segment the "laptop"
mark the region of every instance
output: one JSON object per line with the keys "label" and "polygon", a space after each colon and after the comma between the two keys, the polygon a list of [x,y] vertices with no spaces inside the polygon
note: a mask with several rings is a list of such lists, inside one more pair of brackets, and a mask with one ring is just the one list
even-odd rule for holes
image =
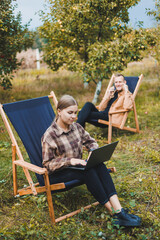
{"label": "laptop", "polygon": [[82,170],[86,170],[90,168],[94,167],[99,164],[103,162],[108,161],[111,157],[119,141],[117,141],[112,143],[111,143],[98,148],[92,151],[87,161],[87,162],[86,166],[83,166],[79,164],[79,165],[72,166],[68,166],[67,168],[72,169]]}

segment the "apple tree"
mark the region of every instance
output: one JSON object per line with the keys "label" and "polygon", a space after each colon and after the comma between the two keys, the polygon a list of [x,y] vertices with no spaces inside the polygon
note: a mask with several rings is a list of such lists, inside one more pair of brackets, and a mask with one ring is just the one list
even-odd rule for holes
{"label": "apple tree", "polygon": [[97,85],[94,101],[95,103],[101,90],[102,79],[109,78],[113,72],[123,70],[127,65],[127,63],[141,59],[141,53],[146,47],[143,31],[130,29],[127,25],[129,18],[128,8],[137,4],[140,0],[69,0],[47,0],[49,10],[41,11],[41,18],[44,24],[39,28],[40,36],[46,40],[46,43],[43,47],[45,61],[52,70],[57,70],[62,66],[66,66],[66,68],[72,71],[78,71],[82,73],[84,82],[94,81]]}
{"label": "apple tree", "polygon": [[28,31],[28,25],[22,26],[21,16],[20,12],[16,17],[14,14],[14,7],[17,5],[14,5],[12,0],[1,0],[0,3],[0,10],[1,8],[0,15],[0,84],[3,88],[4,89],[11,88],[12,84],[11,85],[12,74],[14,70],[16,70],[19,64],[16,58],[16,54],[22,50],[32,46],[32,42],[33,34]]}

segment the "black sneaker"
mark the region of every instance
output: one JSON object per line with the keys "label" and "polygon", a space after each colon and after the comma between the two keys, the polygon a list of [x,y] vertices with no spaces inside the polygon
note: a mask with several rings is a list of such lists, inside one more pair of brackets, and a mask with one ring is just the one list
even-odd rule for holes
{"label": "black sneaker", "polygon": [[129,213],[129,209],[124,209],[125,213],[129,215],[133,218],[140,222],[141,222],[141,218],[139,216],[132,214]]}
{"label": "black sneaker", "polygon": [[121,226],[131,227],[140,226],[141,222],[140,224],[139,218],[138,220],[129,214],[128,214],[122,207],[121,212],[117,213],[113,216],[113,223],[118,225]]}

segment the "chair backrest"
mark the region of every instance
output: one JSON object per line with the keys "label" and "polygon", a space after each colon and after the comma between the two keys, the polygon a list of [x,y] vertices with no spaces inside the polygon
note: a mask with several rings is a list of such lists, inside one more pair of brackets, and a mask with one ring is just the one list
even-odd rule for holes
{"label": "chair backrest", "polygon": [[139,78],[140,77],[125,77],[126,83],[128,86],[129,91],[133,94],[136,88]]}
{"label": "chair backrest", "polygon": [[[139,75],[141,76],[132,76],[124,77],[126,81],[126,83],[128,86],[129,91],[133,94],[133,99],[135,99],[137,93],[141,82],[143,78],[143,74]],[[104,96],[105,96],[112,85],[113,85],[114,81],[115,75],[113,74],[110,80]]]}
{"label": "chair backrest", "polygon": [[[31,163],[32,163],[40,167],[42,167],[42,157],[41,138],[44,133],[46,130],[51,124],[55,116],[55,114],[49,100],[48,96],[43,97],[31,99],[12,103],[4,104],[3,103],[3,108],[8,117],[18,134],[22,141],[29,156]],[[41,182],[42,180],[41,176],[37,174],[38,181]]]}

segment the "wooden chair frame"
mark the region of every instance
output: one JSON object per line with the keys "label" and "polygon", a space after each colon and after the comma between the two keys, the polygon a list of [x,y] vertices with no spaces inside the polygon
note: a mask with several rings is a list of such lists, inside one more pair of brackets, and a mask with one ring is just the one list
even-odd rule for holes
{"label": "wooden chair frame", "polygon": [[[105,125],[108,125],[108,143],[111,143],[112,133],[112,127],[114,127],[123,130],[127,130],[133,132],[138,133],[140,132],[138,119],[137,115],[135,102],[135,98],[139,89],[139,87],[143,78],[143,74],[142,73],[139,77],[136,87],[133,93],[133,109],[135,122],[136,128],[133,128],[124,126],[126,122],[128,115],[131,110],[123,109],[125,110],[119,110],[111,112],[109,112],[109,121],[104,121],[106,120],[99,119],[98,122]],[[122,121],[119,125],[117,124],[113,124],[112,121],[112,116],[118,113],[124,113],[124,115]],[[106,95],[106,93],[110,88],[113,85],[115,76],[114,73],[111,78],[105,93]]]}
{"label": "wooden chair frame", "polygon": [[[56,190],[65,189],[65,185],[62,181],[62,183],[54,184],[50,184],[49,179],[48,172],[46,168],[42,168],[30,163],[26,162],[23,157],[12,130],[9,122],[3,109],[3,105],[1,103],[0,106],[0,113],[12,142],[12,156],[13,178],[13,186],[14,196],[18,196],[17,195],[21,196],[31,194],[36,195],[39,193],[46,192],[48,205],[49,209],[50,218],[52,223],[55,224],[58,222],[81,212],[81,208],[77,210],[58,218],[55,218],[55,217],[52,198],[51,191]],[[18,189],[17,175],[17,166],[18,166],[22,167],[29,184],[29,186],[21,189]],[[39,186],[39,183],[34,184],[34,183],[29,172],[29,171],[42,175],[43,175],[45,184],[45,186]],[[48,97],[52,99],[55,105],[56,107],[57,105],[57,99],[53,91],[52,91]],[[99,201],[94,203],[87,206],[83,207],[83,209],[87,209],[93,206],[99,205]],[[111,172],[116,172],[115,168],[111,168]]]}

